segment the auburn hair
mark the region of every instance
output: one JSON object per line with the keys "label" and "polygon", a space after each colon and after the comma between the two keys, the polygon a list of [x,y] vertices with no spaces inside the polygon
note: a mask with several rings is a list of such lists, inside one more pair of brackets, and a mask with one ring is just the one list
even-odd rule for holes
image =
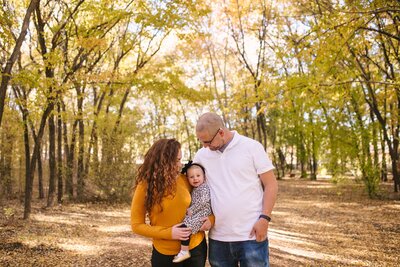
{"label": "auburn hair", "polygon": [[144,182],[147,186],[145,205],[145,209],[148,214],[151,210],[155,205],[159,205],[162,210],[161,203],[163,198],[174,194],[176,187],[176,178],[180,171],[177,167],[177,160],[178,154],[181,148],[181,144],[175,139],[160,139],[154,143],[145,155],[143,164],[138,169],[136,179],[135,188],[140,183]]}

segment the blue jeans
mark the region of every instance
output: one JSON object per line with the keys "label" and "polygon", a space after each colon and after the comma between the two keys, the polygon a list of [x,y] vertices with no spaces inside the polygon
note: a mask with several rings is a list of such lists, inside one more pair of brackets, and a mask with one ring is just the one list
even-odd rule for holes
{"label": "blue jeans", "polygon": [[268,239],[262,242],[258,242],[254,240],[233,242],[225,242],[214,240],[210,238],[209,241],[209,262],[212,267],[238,267],[240,262],[240,267],[269,267],[269,258]]}

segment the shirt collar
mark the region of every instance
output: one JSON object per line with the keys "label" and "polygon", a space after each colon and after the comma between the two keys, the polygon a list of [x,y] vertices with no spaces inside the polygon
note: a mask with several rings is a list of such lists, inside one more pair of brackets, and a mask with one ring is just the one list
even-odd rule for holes
{"label": "shirt collar", "polygon": [[232,138],[219,149],[218,149],[222,154],[228,146],[233,140],[237,134],[237,132],[235,131],[231,131],[232,135],[233,134]]}

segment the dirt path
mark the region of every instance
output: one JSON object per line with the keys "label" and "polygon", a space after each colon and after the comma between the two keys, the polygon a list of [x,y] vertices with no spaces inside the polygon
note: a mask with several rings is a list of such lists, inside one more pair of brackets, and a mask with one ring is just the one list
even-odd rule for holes
{"label": "dirt path", "polygon": [[[279,198],[275,208],[269,234],[271,266],[397,266],[400,261],[400,200],[369,200],[362,191],[362,186],[351,184],[337,186],[325,181],[316,182],[292,180],[280,181]],[[31,220],[27,222],[17,219],[23,215],[20,205],[3,207],[0,211],[0,266],[148,266],[151,248],[150,240],[131,234],[129,222],[129,206],[85,205],[72,204],[47,210],[39,208],[40,204],[36,203]]]}

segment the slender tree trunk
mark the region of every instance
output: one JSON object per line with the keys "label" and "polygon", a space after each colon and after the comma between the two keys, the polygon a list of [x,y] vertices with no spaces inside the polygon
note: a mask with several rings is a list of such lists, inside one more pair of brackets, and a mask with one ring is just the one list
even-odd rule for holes
{"label": "slender tree trunk", "polygon": [[5,166],[4,150],[5,152],[4,145],[4,135],[0,132],[1,139],[0,146],[0,206],[1,208],[2,201],[6,194],[5,185]]}
{"label": "slender tree trunk", "polygon": [[57,200],[58,204],[62,204],[63,192],[63,168],[62,147],[62,129],[61,110],[60,103],[58,103],[57,106],[58,110],[57,119],[57,175],[58,185],[57,190],[58,188]]}
{"label": "slender tree trunk", "polygon": [[15,138],[14,133],[7,127],[5,127],[2,135],[1,150],[1,170],[0,185],[3,184],[3,190],[2,194],[7,198],[12,195],[13,191],[12,174],[12,170],[13,154],[15,142]]}
{"label": "slender tree trunk", "polygon": [[[23,198],[23,195],[24,191],[23,186],[25,178],[24,175],[26,174],[25,167],[26,167],[24,163],[25,156],[23,156],[21,155],[18,160],[19,169],[18,174],[18,198],[21,199]],[[24,138],[25,140],[25,137]]]}
{"label": "slender tree trunk", "polygon": [[285,177],[286,173],[286,159],[285,155],[280,147],[279,149],[278,147],[278,153],[279,161],[281,166],[280,167],[282,171],[282,178]]}
{"label": "slender tree trunk", "polygon": [[290,177],[294,177],[296,175],[293,173],[294,169],[294,151],[293,147],[291,147],[290,156],[290,162],[289,173]]}
{"label": "slender tree trunk", "polygon": [[31,198],[32,190],[31,179],[33,183],[33,175],[31,171],[30,162],[30,145],[29,138],[28,119],[27,114],[25,110],[23,110],[23,112],[22,117],[23,115],[24,134],[25,166],[25,193],[24,214],[24,219],[27,219],[29,216],[31,208]]}
{"label": "slender tree trunk", "polygon": [[39,194],[38,198],[40,199],[44,199],[45,195],[44,194],[43,174],[42,161],[42,150],[40,147],[39,153],[37,158],[38,170],[38,188]]}
{"label": "slender tree trunk", "polygon": [[[242,108],[242,110],[244,115],[243,122],[243,127],[242,127],[244,135],[246,136],[250,136],[249,133],[249,128],[251,121],[248,114],[249,114],[247,105],[246,103],[244,108]],[[245,93],[245,99],[247,99],[246,92]],[[254,133],[253,136],[251,137],[254,137]]]}
{"label": "slender tree trunk", "polygon": [[[257,125],[257,130],[259,137],[259,142],[263,144],[264,148],[266,148],[268,144],[267,143],[266,122],[265,119],[265,115],[261,110],[261,103],[259,102],[258,101],[255,105],[257,113],[256,117]],[[259,86],[261,85],[261,81],[257,81],[255,90],[256,96],[257,98],[261,97],[259,95]]]}
{"label": "slender tree trunk", "polygon": [[381,155],[382,155],[381,162],[381,180],[385,182],[389,181],[388,180],[388,171],[386,157],[386,145],[382,135],[382,133],[380,130],[379,137],[380,135],[380,139]]}
{"label": "slender tree trunk", "polygon": [[285,172],[286,160],[285,156],[281,148],[278,148],[277,151],[279,159],[281,171],[282,173],[282,177],[286,176],[285,175]]}
{"label": "slender tree trunk", "polygon": [[47,207],[52,207],[54,204],[54,200],[56,188],[56,159],[55,155],[56,151],[55,136],[55,129],[54,116],[55,115],[51,114],[48,121],[49,131],[49,187],[48,194]]}
{"label": "slender tree trunk", "polygon": [[394,192],[399,192],[400,188],[400,162],[398,148],[398,143],[399,141],[394,140],[393,145],[393,149],[390,153],[392,161],[392,169],[394,184]]}
{"label": "slender tree trunk", "polygon": [[13,194],[12,172],[13,153],[14,147],[15,144],[12,136],[11,136],[9,145],[10,149],[10,152],[5,155],[5,190],[7,195],[10,196]]}
{"label": "slender tree trunk", "polygon": [[[94,89],[94,93],[95,95],[93,101],[94,101],[93,106],[97,108],[96,109],[94,113],[94,117],[92,125],[90,137],[88,146],[87,151],[87,155],[84,167],[84,172],[83,177],[86,178],[89,173],[89,169],[91,165],[90,162],[91,162],[92,148],[93,150],[93,164],[97,172],[98,168],[98,151],[97,146],[98,142],[97,125],[97,119],[99,115],[106,95],[105,91],[104,90],[98,98]],[[77,90],[77,95],[81,94]],[[80,105],[78,100],[78,110]],[[79,96],[78,99],[79,101]]]}
{"label": "slender tree trunk", "polygon": [[306,156],[306,149],[304,143],[304,137],[302,131],[301,131],[299,135],[297,148],[298,152],[298,157],[297,155],[298,160],[298,164],[300,164],[300,169],[301,173],[300,176],[301,178],[305,178],[307,177],[306,164],[307,161]]}
{"label": "slender tree trunk", "polygon": [[[315,134],[314,130],[312,130],[311,137],[311,156],[310,160],[311,162],[310,166],[311,170],[311,175],[310,179],[313,180],[317,180],[317,170],[318,166],[317,159],[317,149],[315,139]],[[312,116],[311,118],[311,122],[313,125]]]}
{"label": "slender tree trunk", "polygon": [[[68,141],[66,124],[64,122],[64,148],[66,156],[66,164],[65,175],[66,181],[65,188],[65,192],[71,200],[73,198],[74,194],[73,180],[74,174],[74,164],[75,150],[76,130],[74,129],[72,131],[72,138],[70,146],[68,146]],[[73,127],[75,128],[76,126]]]}
{"label": "slender tree trunk", "polygon": [[[79,137],[78,158],[77,180],[77,196],[79,200],[82,200],[83,198],[85,184],[85,180],[87,172],[85,171],[84,164],[84,133],[85,131],[83,119],[83,96],[82,98],[83,93],[82,91],[82,96],[80,93],[78,96],[78,125]],[[97,140],[95,140],[96,144],[95,148],[96,146],[97,148]]]}
{"label": "slender tree trunk", "polygon": [[374,154],[373,157],[373,164],[374,168],[380,168],[379,160],[378,141],[378,125],[375,121],[375,117],[374,113],[370,110],[370,116],[372,124],[372,141]]}
{"label": "slender tree trunk", "polygon": [[[68,137],[68,130],[67,125],[64,121],[63,124],[63,130],[64,148],[66,161],[65,176],[65,192],[71,200],[73,198],[74,194],[73,180],[74,174],[74,161],[75,155],[76,133],[76,128],[78,124],[78,120],[75,120],[75,121],[72,127],[71,134],[71,143],[69,146]],[[66,112],[65,104],[62,101],[62,108],[63,112]]]}

